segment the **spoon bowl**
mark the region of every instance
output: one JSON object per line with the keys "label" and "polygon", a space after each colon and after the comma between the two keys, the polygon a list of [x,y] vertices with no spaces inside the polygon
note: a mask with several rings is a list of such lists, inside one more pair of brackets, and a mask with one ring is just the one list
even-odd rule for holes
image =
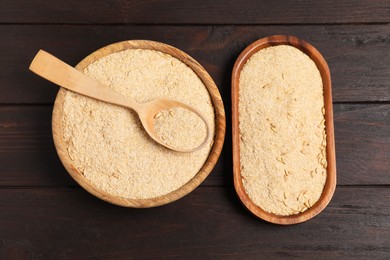
{"label": "spoon bowl", "polygon": [[[91,78],[45,51],[40,50],[34,58],[29,68],[38,75],[60,86],[75,92],[98,100],[125,107],[132,109],[137,113],[144,128],[148,135],[156,142],[172,150],[180,152],[192,152],[201,148],[206,144],[210,137],[210,126],[207,120],[202,114],[192,107],[177,101],[164,99],[157,99],[144,103],[140,103],[125,97],[99,82]],[[175,147],[166,143],[161,139],[157,135],[154,127],[155,115],[164,110],[167,110],[174,107],[180,107],[193,112],[201,118],[206,127],[206,134],[202,142],[196,147],[187,149]]]}
{"label": "spoon bowl", "polygon": [[[170,149],[181,152],[193,152],[202,148],[209,140],[211,136],[210,131],[210,127],[205,117],[198,111],[192,107],[187,105],[183,103],[172,100],[164,99],[155,99],[145,103],[142,103],[140,108],[138,110],[138,114],[141,122],[149,136],[153,138],[157,142]],[[165,142],[159,138],[156,132],[154,123],[157,114],[164,110],[168,110],[175,107],[180,107],[193,112],[202,119],[206,126],[206,134],[202,142],[197,146],[193,148],[184,149],[173,146]]]}

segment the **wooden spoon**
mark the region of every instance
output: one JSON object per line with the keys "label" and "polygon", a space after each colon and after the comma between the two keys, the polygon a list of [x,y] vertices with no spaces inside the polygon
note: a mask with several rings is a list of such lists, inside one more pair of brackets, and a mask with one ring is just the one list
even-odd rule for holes
{"label": "wooden spoon", "polygon": [[[157,99],[144,103],[140,103],[125,97],[108,87],[84,74],[80,71],[76,69],[43,50],[40,50],[36,55],[30,65],[29,69],[38,75],[62,87],[75,92],[98,100],[117,105],[132,109],[137,113],[144,128],[149,136],[158,143],[172,150],[183,152],[192,152],[197,150],[206,144],[210,137],[210,125],[204,116],[195,109],[185,104],[176,101],[164,99]],[[169,145],[159,138],[155,131],[154,124],[156,114],[163,110],[167,110],[174,107],[181,107],[195,113],[204,121],[206,128],[206,135],[202,143],[197,147],[189,149],[185,149],[174,147]]]}

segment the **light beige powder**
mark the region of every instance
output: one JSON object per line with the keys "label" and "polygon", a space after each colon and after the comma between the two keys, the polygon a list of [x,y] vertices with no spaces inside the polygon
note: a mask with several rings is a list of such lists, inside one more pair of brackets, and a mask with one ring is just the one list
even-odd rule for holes
{"label": "light beige powder", "polygon": [[296,48],[285,45],[280,45],[263,49],[254,54],[243,67],[239,80],[239,125],[241,142],[240,149],[240,158],[242,179],[245,190],[253,202],[266,211],[279,215],[290,215],[305,211],[313,205],[321,196],[326,179],[326,142],[322,78],[313,60]]}
{"label": "light beige powder", "polygon": [[175,107],[167,109],[160,112],[155,116],[154,127],[158,137],[164,143],[170,146],[178,149],[189,150],[194,149],[198,147],[202,144],[206,137],[207,133],[207,127],[201,117],[194,112],[184,108],[180,107]]}
{"label": "light beige powder", "polygon": [[[99,188],[111,194],[133,199],[152,198],[167,194],[178,189],[192,179],[200,170],[207,158],[212,146],[212,140],[196,152],[188,153],[174,152],[154,142],[144,131],[136,114],[131,110],[102,102],[67,91],[63,107],[63,136],[67,146],[68,154],[79,171],[93,184]],[[211,128],[211,134],[214,135],[214,109],[208,92],[204,84],[190,68],[177,59],[157,51],[136,49],[131,49],[108,55],[91,64],[83,72],[99,81],[125,96],[134,99],[139,102],[145,102],[158,98],[163,98],[176,100],[194,107],[203,114],[210,124]]]}

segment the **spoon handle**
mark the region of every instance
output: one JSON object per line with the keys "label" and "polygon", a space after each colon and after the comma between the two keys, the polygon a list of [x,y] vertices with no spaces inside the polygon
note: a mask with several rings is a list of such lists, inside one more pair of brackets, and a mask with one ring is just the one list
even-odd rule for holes
{"label": "spoon handle", "polygon": [[36,55],[30,65],[29,69],[38,75],[60,86],[83,95],[106,102],[130,108],[138,112],[141,104],[123,96],[105,85],[93,79],[86,75],[52,55],[41,49]]}

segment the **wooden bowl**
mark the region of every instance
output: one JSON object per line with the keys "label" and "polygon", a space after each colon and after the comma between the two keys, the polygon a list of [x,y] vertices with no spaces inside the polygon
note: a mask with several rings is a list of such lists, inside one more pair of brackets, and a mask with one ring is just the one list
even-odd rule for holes
{"label": "wooden bowl", "polygon": [[99,198],[113,204],[128,207],[142,208],[160,206],[174,201],[188,194],[201,184],[209,174],[215,165],[220,155],[224,140],[226,124],[225,121],[225,115],[223,103],[219,92],[213,80],[201,65],[190,56],[178,49],[162,43],[143,40],[134,40],[115,43],[102,48],[94,52],[81,61],[76,68],[82,71],[90,64],[109,54],[128,49],[146,49],[159,51],[170,55],[178,59],[187,65],[195,72],[205,85],[211,97],[215,113],[215,133],[213,146],[207,159],[200,171],[190,181],[180,188],[168,194],[159,197],[147,199],[130,199],[113,195],[98,188],[85,178],[77,169],[73,164],[68,154],[63,138],[63,131],[62,120],[63,106],[66,90],[62,88],[58,92],[53,109],[52,124],[53,137],[56,149],[61,161],[66,169],[76,182],[89,192]]}
{"label": "wooden bowl", "polygon": [[[235,63],[232,74],[232,118],[233,160],[234,184],[237,193],[242,202],[253,214],[262,219],[272,223],[286,225],[300,223],[309,220],[318,214],[325,208],[332,198],[336,185],[336,166],[332,102],[331,78],[328,66],[321,54],[310,44],[293,36],[275,35],[260,39],[247,47],[240,55]],[[239,121],[239,83],[240,73],[249,58],[255,53],[264,48],[277,45],[290,45],[299,49],[310,57],[315,63],[320,72],[322,78],[324,95],[326,139],[327,141],[326,155],[327,159],[327,177],[323,192],[319,200],[309,209],[301,213],[288,216],[281,216],[269,213],[253,203],[245,191],[242,181],[240,170],[240,144]]]}

